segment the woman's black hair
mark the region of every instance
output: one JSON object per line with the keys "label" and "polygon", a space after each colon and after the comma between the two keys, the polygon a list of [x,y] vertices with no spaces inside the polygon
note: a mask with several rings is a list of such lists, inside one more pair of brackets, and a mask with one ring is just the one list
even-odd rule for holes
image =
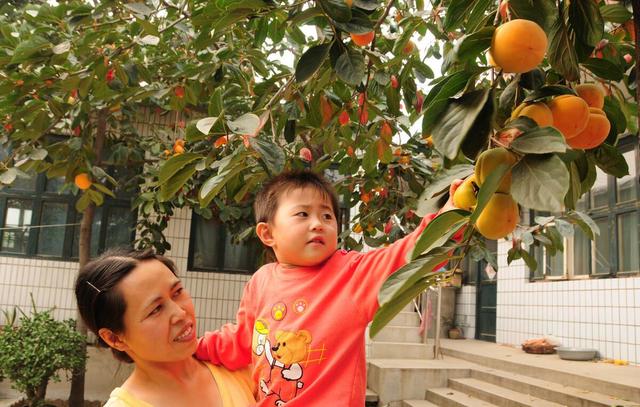
{"label": "woman's black hair", "polygon": [[[153,250],[135,251],[123,249],[115,249],[106,252],[94,260],[86,264],[80,271],[75,283],[75,291],[78,308],[85,325],[97,336],[99,345],[108,347],[107,343],[101,338],[98,332],[102,328],[106,328],[116,333],[124,332],[124,315],[126,308],[126,304],[118,287],[119,283],[134,269],[143,261],[152,260],[158,260],[170,269],[173,273],[177,274],[175,264],[169,258],[156,254]],[[128,363],[134,362],[126,352],[111,349],[116,359]]]}

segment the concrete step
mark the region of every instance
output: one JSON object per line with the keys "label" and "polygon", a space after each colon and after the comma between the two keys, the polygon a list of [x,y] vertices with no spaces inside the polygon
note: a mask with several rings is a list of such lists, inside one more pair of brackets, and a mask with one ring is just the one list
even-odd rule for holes
{"label": "concrete step", "polygon": [[[623,407],[640,406],[637,402],[627,401],[603,394],[560,384],[514,373],[493,369],[485,369],[481,370],[472,370],[471,375],[472,378],[482,381],[485,385],[489,383],[493,385],[499,386],[547,400],[567,406],[594,407],[607,407],[613,405]],[[596,388],[593,390],[606,391],[606,388]]]}
{"label": "concrete step", "polygon": [[[590,369],[591,363],[559,360],[557,355],[528,355],[516,348],[504,347],[479,341],[460,341],[450,344],[444,341],[441,352],[446,356],[468,361],[484,367],[510,373],[508,376],[522,375],[526,377],[522,381],[542,378],[550,384],[574,388],[577,394],[585,394],[595,390],[611,400],[627,400],[637,404],[626,404],[630,406],[640,405],[640,388],[637,384],[639,375],[635,366],[617,366],[600,364],[596,367],[598,374],[592,374]],[[564,404],[562,398],[552,400]],[[599,406],[603,404],[585,404],[585,406]],[[543,392],[539,397],[548,399]],[[540,386],[549,386],[545,382]]]}
{"label": "concrete step", "polygon": [[418,328],[414,327],[387,325],[373,338],[373,341],[382,342],[392,342],[415,343],[422,343],[422,338],[418,331]]}
{"label": "concrete step", "polygon": [[369,359],[367,369],[367,386],[379,395],[379,405],[383,405],[401,400],[415,400],[424,399],[425,392],[428,387],[446,387],[449,378],[469,377],[472,364],[451,358],[445,360],[439,359],[425,360],[415,359]]}
{"label": "concrete step", "polygon": [[402,407],[438,407],[438,405],[425,400],[403,400],[402,403]]}
{"label": "concrete step", "polygon": [[377,406],[379,398],[377,394],[372,390],[368,388],[366,390],[365,402],[365,406]]}
{"label": "concrete step", "polygon": [[522,393],[499,386],[471,377],[472,378],[465,378],[449,379],[449,388],[462,392],[479,399],[502,407],[562,407],[562,405],[549,401],[538,398],[528,394]]}
{"label": "concrete step", "polygon": [[402,359],[430,359],[433,355],[433,345],[430,346],[425,344],[417,343],[391,342],[372,341],[370,346],[368,358]]}
{"label": "concrete step", "polygon": [[496,407],[496,405],[471,396],[462,392],[445,387],[443,388],[434,388],[427,390],[426,395],[427,400],[441,407]]}
{"label": "concrete step", "polygon": [[400,326],[405,326],[420,327],[420,321],[419,317],[417,313],[413,311],[403,311],[398,314],[390,321],[389,325]]}

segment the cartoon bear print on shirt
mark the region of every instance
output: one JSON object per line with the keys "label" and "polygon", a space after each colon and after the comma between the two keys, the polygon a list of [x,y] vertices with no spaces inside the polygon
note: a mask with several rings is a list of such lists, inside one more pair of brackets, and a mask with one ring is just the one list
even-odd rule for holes
{"label": "cartoon bear print on shirt", "polygon": [[271,343],[268,337],[268,328],[263,320],[258,320],[255,325],[256,337],[254,345],[254,353],[259,356],[264,355],[270,367],[268,378],[260,378],[260,390],[268,397],[275,398],[274,406],[281,406],[296,396],[299,389],[304,386],[303,377],[303,370],[300,362],[304,361],[307,357],[309,346],[312,341],[311,334],[306,330],[300,330],[295,332],[285,331],[277,331],[275,335],[275,343]]}

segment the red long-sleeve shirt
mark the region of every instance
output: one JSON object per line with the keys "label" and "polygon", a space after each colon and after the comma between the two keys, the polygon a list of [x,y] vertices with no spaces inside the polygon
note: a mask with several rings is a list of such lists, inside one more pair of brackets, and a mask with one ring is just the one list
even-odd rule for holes
{"label": "red long-sleeve shirt", "polygon": [[276,406],[278,401],[285,402],[287,406],[341,406],[362,407],[365,401],[366,379],[365,352],[365,330],[378,308],[378,293],[386,278],[405,264],[408,256],[421,232],[435,215],[425,217],[415,231],[387,247],[363,253],[338,250],[322,264],[314,267],[283,268],[277,263],[268,264],[259,269],[245,286],[235,324],[227,324],[219,330],[207,333],[200,339],[196,356],[231,369],[253,364],[253,377],[258,387],[258,406]]}

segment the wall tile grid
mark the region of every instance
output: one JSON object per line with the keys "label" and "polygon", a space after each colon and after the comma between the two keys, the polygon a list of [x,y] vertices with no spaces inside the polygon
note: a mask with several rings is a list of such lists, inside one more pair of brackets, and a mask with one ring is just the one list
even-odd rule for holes
{"label": "wall tile grid", "polygon": [[456,307],[455,311],[456,315],[456,325],[462,328],[464,337],[472,340],[475,336],[476,312],[475,306],[476,302],[476,286],[465,285],[460,289],[458,291],[456,297]]}
{"label": "wall tile grid", "polygon": [[[509,242],[500,242],[498,249],[499,268],[497,294],[497,342],[517,346],[527,339],[548,335],[556,338],[565,346],[598,349],[601,358],[626,360],[633,364],[640,364],[640,280],[638,276],[617,278],[530,282],[528,269],[523,261],[515,261],[510,266],[506,264],[507,252],[510,246]],[[458,299],[458,305],[467,301]]]}
{"label": "wall tile grid", "polygon": [[[51,261],[47,260],[0,256],[0,311],[9,311],[17,306],[26,312],[31,309],[30,293],[32,293],[38,310],[55,307],[53,315],[58,319],[76,318],[76,310],[73,286],[78,267],[76,262]],[[187,271],[191,212],[187,210],[178,210],[169,223],[166,235],[173,249],[165,254],[176,262],[180,277],[191,294],[195,305],[198,324],[198,334],[202,335],[205,331],[217,329],[225,323],[235,321],[235,315],[244,286],[250,276],[244,275]],[[2,318],[0,325],[5,322]]]}

